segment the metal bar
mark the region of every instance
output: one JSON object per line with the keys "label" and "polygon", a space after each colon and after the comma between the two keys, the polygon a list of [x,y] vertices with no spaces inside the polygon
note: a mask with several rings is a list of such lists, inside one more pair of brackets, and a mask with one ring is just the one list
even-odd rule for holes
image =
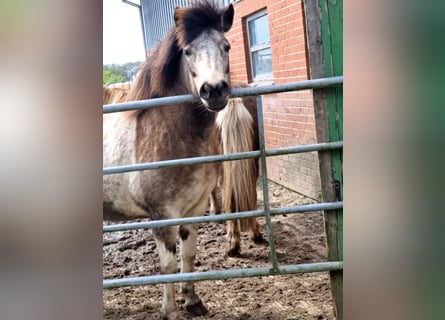
{"label": "metal bar", "polygon": [[343,147],[343,141],[337,141],[333,142],[328,142],[312,144],[296,146],[288,147],[277,148],[277,149],[266,150],[266,156],[276,156],[289,154],[304,153],[317,151],[321,151],[334,149],[338,149]]}
{"label": "metal bar", "polygon": [[[337,77],[324,78],[281,84],[242,88],[236,88],[231,90],[231,97],[240,97],[254,95],[268,94],[292,91],[328,87],[343,84],[343,76],[335,76]],[[108,113],[141,109],[184,103],[194,102],[199,100],[191,94],[182,95],[144,100],[121,103],[113,104],[108,104],[103,106],[103,114]]]}
{"label": "metal bar", "polygon": [[[146,30],[146,26],[144,14],[141,6],[139,6],[138,12],[139,10],[139,15],[141,23],[141,29],[143,39],[144,49],[144,57],[148,58],[147,57],[148,50],[147,43],[147,39],[145,31]],[[136,72],[135,76],[137,74]]]}
{"label": "metal bar", "polygon": [[182,95],[166,97],[156,98],[145,100],[141,100],[122,103],[111,104],[107,104],[103,106],[103,112],[104,114],[108,113],[126,111],[151,108],[162,106],[184,103],[189,103],[194,102],[199,100],[189,93],[188,95]]}
{"label": "metal bar", "polygon": [[[176,225],[194,224],[201,223],[218,222],[228,220],[234,220],[244,218],[262,217],[265,213],[264,210],[252,210],[254,211],[249,211],[225,214],[206,216],[200,216],[184,218],[168,219],[149,221],[118,224],[103,226],[103,233],[141,229],[148,229],[164,227]],[[327,203],[313,204],[294,206],[283,208],[270,208],[270,215],[275,216],[273,215],[291,214],[311,212],[325,210],[334,210],[343,208],[343,202],[329,202]]]}
{"label": "metal bar", "polygon": [[303,81],[287,83],[283,84],[271,85],[252,87],[242,88],[238,88],[232,89],[231,94],[232,97],[254,96],[259,95],[276,93],[309,89],[329,87],[332,86],[343,84],[343,76],[338,76],[326,78],[314,79]]}
{"label": "metal bar", "polygon": [[[174,167],[195,164],[199,164],[231,160],[235,160],[252,158],[256,158],[260,156],[260,151],[247,151],[249,152],[244,152],[229,154],[187,158],[183,159],[178,159],[136,164],[118,166],[103,168],[103,175],[145,170],[149,170],[167,167]],[[275,156],[293,153],[302,153],[316,151],[335,149],[344,147],[342,140],[337,142],[330,142],[282,148],[268,150],[264,151],[266,156]]]}
{"label": "metal bar", "polygon": [[137,8],[141,8],[141,6],[137,4],[127,0],[122,0],[122,2],[135,7]]}
{"label": "metal bar", "polygon": [[266,225],[266,229],[269,243],[270,253],[270,257],[274,273],[278,270],[278,262],[275,247],[272,224],[271,220],[269,200],[268,193],[269,188],[268,187],[267,172],[265,146],[263,116],[262,99],[260,95],[257,99],[257,108],[258,128],[259,136],[260,158],[261,177],[263,188],[263,196],[264,210]]}
{"label": "metal bar", "polygon": [[284,265],[275,270],[265,267],[246,269],[217,270],[213,271],[197,272],[173,274],[168,274],[116,279],[103,280],[103,289],[109,289],[127,286],[133,286],[150,285],[162,283],[182,282],[189,281],[218,280],[234,278],[239,278],[260,276],[279,275],[314,272],[320,272],[338,270],[343,269],[343,262],[339,261],[332,261],[330,262],[322,262],[293,265]]}
{"label": "metal bar", "polygon": [[201,164],[215,162],[220,162],[226,160],[234,160],[259,157],[259,151],[248,151],[250,152],[233,153],[235,154],[216,155],[199,157],[195,157],[179,159],[161,161],[145,163],[126,165],[121,166],[109,167],[103,169],[103,175],[110,174],[129,172],[145,170],[149,170],[167,167],[175,167],[187,165],[197,164]]}

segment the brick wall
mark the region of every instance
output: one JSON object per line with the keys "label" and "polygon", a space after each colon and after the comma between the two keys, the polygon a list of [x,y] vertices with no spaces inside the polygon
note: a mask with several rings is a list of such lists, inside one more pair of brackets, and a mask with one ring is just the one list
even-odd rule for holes
{"label": "brick wall", "polygon": [[[231,74],[233,81],[251,82],[250,67],[245,18],[258,11],[266,9],[268,15],[272,60],[273,84],[308,80],[308,63],[306,50],[303,7],[302,0],[242,0],[234,4],[235,10],[234,24],[227,37],[231,44]],[[263,96],[264,119],[266,148],[270,149],[288,146],[316,143],[315,123],[312,96],[311,90],[268,95]],[[318,158],[316,153],[306,153],[275,157],[271,157],[267,159],[268,178],[284,186],[313,198],[318,198],[321,189],[320,184],[318,165]]]}

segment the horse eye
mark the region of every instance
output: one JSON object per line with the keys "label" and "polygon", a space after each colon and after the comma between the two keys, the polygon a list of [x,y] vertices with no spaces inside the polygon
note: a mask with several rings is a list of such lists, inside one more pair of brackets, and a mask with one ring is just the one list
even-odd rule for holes
{"label": "horse eye", "polygon": [[189,56],[191,55],[191,51],[187,48],[184,48],[184,55]]}
{"label": "horse eye", "polygon": [[229,52],[230,49],[230,47],[231,49],[230,44],[225,44],[224,46],[224,50],[227,52]]}

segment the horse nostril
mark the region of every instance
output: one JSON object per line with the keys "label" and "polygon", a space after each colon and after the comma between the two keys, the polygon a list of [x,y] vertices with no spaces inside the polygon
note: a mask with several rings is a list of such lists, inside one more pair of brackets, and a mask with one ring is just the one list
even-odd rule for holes
{"label": "horse nostril", "polygon": [[228,91],[230,91],[228,83],[225,81],[221,81],[217,86],[217,88],[220,94],[223,95],[227,95],[231,92]]}
{"label": "horse nostril", "polygon": [[208,83],[204,83],[201,87],[199,93],[200,97],[203,99],[207,100],[211,98],[219,99],[219,98],[228,96],[230,93],[230,89],[228,83],[225,81],[221,81],[215,85],[212,85]]}
{"label": "horse nostril", "polygon": [[210,85],[207,83],[206,83],[202,85],[199,93],[201,98],[205,99],[209,99],[210,97],[211,92],[214,88]]}
{"label": "horse nostril", "polygon": [[216,87],[217,90],[219,95],[222,96],[226,96],[230,94],[230,90],[229,86],[226,81],[221,81]]}

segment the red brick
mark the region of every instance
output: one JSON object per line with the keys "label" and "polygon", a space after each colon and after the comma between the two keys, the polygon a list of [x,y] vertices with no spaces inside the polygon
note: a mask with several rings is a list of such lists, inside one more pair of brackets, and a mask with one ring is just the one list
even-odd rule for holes
{"label": "red brick", "polygon": [[[246,17],[266,7],[268,14],[272,60],[273,83],[283,83],[304,80],[308,79],[307,70],[305,33],[303,17],[303,5],[301,0],[243,0],[234,4],[235,10],[235,17],[232,29],[228,32],[227,37],[231,43],[230,66],[232,81],[247,81],[248,77],[247,70],[251,69],[247,58],[249,54],[245,52],[247,40],[243,24]],[[265,140],[267,148],[274,148],[311,143],[315,143],[315,126],[313,110],[312,92],[308,90],[289,93],[275,94],[263,96]],[[269,178],[300,192],[314,197],[315,193],[319,191],[319,185],[313,185],[318,178],[318,165],[316,155],[307,158],[303,155],[293,155],[291,156],[274,157],[267,159]]]}

